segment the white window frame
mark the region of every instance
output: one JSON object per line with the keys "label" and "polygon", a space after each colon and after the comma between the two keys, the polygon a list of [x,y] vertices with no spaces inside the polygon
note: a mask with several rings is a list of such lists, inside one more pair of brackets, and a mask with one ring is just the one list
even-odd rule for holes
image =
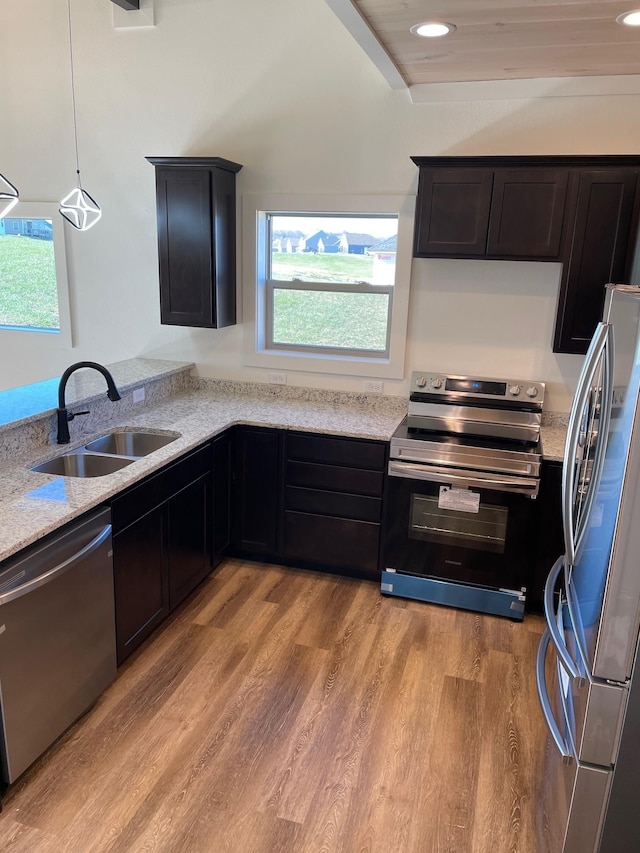
{"label": "white window frame", "polygon": [[[415,195],[392,195],[246,194],[242,203],[244,365],[285,371],[290,370],[395,379],[403,379],[404,371],[411,265]],[[391,302],[391,318],[388,328],[389,345],[387,357],[371,356],[351,350],[340,353],[288,346],[277,349],[271,348],[267,337],[269,302],[267,271],[270,250],[267,216],[285,214],[305,216],[380,215],[398,216],[398,225],[395,280]],[[384,292],[384,288],[378,287],[377,292]]]}
{"label": "white window frame", "polygon": [[20,201],[7,218],[20,219],[49,219],[52,223],[54,257],[60,330],[20,327],[0,326],[0,335],[10,336],[17,342],[32,343],[37,339],[54,347],[70,348],[74,346],[71,320],[64,223],[63,219],[59,214],[59,204],[51,202],[24,202]]}

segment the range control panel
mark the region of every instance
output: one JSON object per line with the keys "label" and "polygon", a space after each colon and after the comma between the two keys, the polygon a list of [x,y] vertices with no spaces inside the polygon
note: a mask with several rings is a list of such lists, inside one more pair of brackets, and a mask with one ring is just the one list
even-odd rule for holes
{"label": "range control panel", "polygon": [[423,394],[447,396],[483,398],[495,400],[520,400],[534,402],[542,406],[545,389],[545,383],[537,381],[452,375],[422,371],[413,371],[411,378],[411,395]]}

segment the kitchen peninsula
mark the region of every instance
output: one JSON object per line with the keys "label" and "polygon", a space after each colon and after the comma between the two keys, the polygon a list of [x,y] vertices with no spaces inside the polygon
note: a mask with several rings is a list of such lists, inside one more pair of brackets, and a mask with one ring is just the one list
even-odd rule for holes
{"label": "kitchen peninsula", "polygon": [[[69,384],[69,401],[94,406],[95,417],[71,424],[71,448],[80,447],[104,429],[143,427],[152,430],[180,432],[180,437],[167,446],[111,475],[86,479],[62,478],[30,471],[28,467],[60,453],[52,448],[54,383],[50,384],[50,409],[36,411],[40,404],[34,402],[14,420],[0,426],[0,526],[3,532],[0,544],[0,559],[4,559],[171,462],[235,424],[241,424],[387,441],[407,410],[404,398],[377,397],[289,387],[272,392],[272,386],[201,379],[190,376],[193,364],[142,359],[132,359],[109,366],[123,397],[122,403],[95,402],[105,397],[101,377],[86,375],[80,388]],[[146,404],[138,406],[131,401],[133,390],[146,385]],[[6,392],[17,410],[18,390]],[[24,396],[34,397],[30,385]]]}

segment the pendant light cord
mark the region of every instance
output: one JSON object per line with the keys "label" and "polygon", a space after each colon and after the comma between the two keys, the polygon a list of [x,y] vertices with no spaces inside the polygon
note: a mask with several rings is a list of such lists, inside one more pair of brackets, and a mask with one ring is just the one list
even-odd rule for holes
{"label": "pendant light cord", "polygon": [[72,38],[71,9],[71,0],[67,0],[68,10],[69,53],[70,57],[71,86],[73,118],[76,164],[76,170],[78,178],[78,185],[80,188],[80,177],[78,145],[75,87],[74,64]]}

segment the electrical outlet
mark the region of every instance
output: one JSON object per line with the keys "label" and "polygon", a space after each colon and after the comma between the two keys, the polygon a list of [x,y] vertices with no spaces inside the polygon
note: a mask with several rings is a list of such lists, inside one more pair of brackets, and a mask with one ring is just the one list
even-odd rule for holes
{"label": "electrical outlet", "polygon": [[364,392],[371,394],[383,394],[383,381],[367,380],[364,383]]}
{"label": "electrical outlet", "polygon": [[268,375],[269,382],[272,384],[280,384],[285,385],[287,380],[285,372],[270,372]]}
{"label": "electrical outlet", "polygon": [[141,387],[133,390],[133,402],[138,403],[144,401],[145,397],[145,387]]}

